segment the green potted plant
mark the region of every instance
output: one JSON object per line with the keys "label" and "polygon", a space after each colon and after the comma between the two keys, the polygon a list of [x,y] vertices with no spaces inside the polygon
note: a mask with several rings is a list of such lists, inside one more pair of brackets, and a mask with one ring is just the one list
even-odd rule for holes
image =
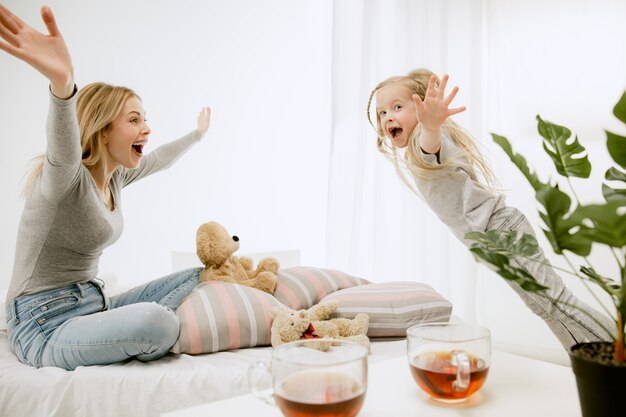
{"label": "green potted plant", "polygon": [[[578,344],[570,348],[569,355],[576,378],[583,417],[613,416],[624,412],[615,413],[621,397],[626,391],[625,329],[626,311],[626,188],[613,188],[605,183],[601,184],[604,201],[594,204],[584,204],[578,198],[570,180],[572,177],[589,179],[591,166],[583,147],[576,137],[571,140],[571,131],[565,127],[548,122],[537,116],[539,134],[543,139],[543,148],[553,161],[557,172],[568,183],[569,195],[557,183],[542,182],[528,166],[524,157],[514,152],[509,142],[505,137],[492,133],[493,140],[501,147],[533,187],[536,197],[543,209],[538,212],[543,222],[543,230],[555,253],[564,257],[571,270],[562,270],[586,282],[590,282],[598,286],[608,295],[614,307],[614,312],[609,311],[615,322],[615,342],[598,342]],[[541,291],[546,289],[524,270],[517,268],[508,262],[511,257],[530,257],[537,249],[537,240],[531,235],[518,236],[517,232],[491,230],[486,232],[473,232],[466,234],[465,238],[474,242],[470,249],[477,260],[488,265],[504,278],[515,282],[527,291]],[[626,138],[607,131],[607,149],[615,165],[606,170],[605,177],[607,181],[626,183]],[[593,249],[602,246],[607,247],[615,260],[618,272],[616,277],[603,276],[589,263],[588,256]],[[613,108],[613,114],[626,125],[626,92]],[[586,265],[576,267],[570,258],[572,253],[582,258]]]}

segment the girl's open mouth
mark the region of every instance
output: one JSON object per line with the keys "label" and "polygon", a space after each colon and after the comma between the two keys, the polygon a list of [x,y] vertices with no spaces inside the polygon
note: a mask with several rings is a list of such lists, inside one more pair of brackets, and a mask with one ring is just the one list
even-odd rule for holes
{"label": "girl's open mouth", "polygon": [[389,129],[389,133],[390,133],[392,138],[394,139],[396,138],[402,133],[403,129],[399,127],[393,127]]}

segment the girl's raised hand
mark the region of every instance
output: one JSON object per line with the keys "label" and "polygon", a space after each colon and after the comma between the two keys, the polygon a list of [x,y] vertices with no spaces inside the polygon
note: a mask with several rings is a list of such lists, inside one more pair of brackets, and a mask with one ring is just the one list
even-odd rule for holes
{"label": "girl's raised hand", "polygon": [[198,116],[197,123],[197,130],[202,137],[206,133],[210,125],[211,111],[210,107],[204,107],[201,111]]}
{"label": "girl's raised hand", "polygon": [[74,78],[71,57],[59,30],[54,15],[48,6],[42,6],[41,15],[49,34],[45,35],[37,31],[25,23],[0,3],[0,49],[27,63],[50,80],[52,93],[58,97],[65,98],[70,97],[74,90]]}
{"label": "girl's raised hand", "polygon": [[436,87],[436,79],[435,74],[431,76],[425,96],[424,101],[416,94],[412,95],[416,108],[416,116],[423,128],[431,130],[439,129],[441,125],[449,116],[463,112],[466,108],[465,106],[454,108],[448,108],[458,92],[458,87],[454,87],[448,96],[444,98],[445,90],[449,76],[446,73],[442,78],[440,85]]}

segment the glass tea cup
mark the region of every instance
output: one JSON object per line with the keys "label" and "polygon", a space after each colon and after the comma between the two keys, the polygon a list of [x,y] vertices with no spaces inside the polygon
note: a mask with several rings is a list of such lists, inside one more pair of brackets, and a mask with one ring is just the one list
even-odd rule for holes
{"label": "glass tea cup", "polygon": [[[248,372],[248,379],[253,395],[269,404],[277,406],[285,417],[355,417],[363,405],[367,388],[368,350],[363,346],[351,342],[320,338],[300,340],[275,347],[270,361],[260,361],[251,365]],[[271,388],[263,387],[259,376],[265,374],[271,375]]]}
{"label": "glass tea cup", "polygon": [[433,399],[446,402],[462,402],[480,389],[485,381],[489,370],[491,355],[491,340],[489,330],[483,327],[461,323],[432,323],[426,324],[414,325],[407,330],[407,355],[412,375],[418,386]]}

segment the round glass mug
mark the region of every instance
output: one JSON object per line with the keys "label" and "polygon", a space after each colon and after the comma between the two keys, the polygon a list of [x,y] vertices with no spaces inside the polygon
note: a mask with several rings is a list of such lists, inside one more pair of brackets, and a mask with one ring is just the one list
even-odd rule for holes
{"label": "round glass mug", "polygon": [[[355,417],[363,405],[367,388],[368,350],[364,346],[346,341],[320,338],[318,339],[305,339],[278,346],[273,350],[270,362],[260,361],[251,365],[248,371],[248,381],[253,395],[271,405],[278,406],[285,417]],[[271,384],[262,384],[263,374],[271,376]]]}
{"label": "round glass mug", "polygon": [[412,375],[418,386],[433,399],[448,402],[457,402],[464,401],[481,388],[485,381],[489,370],[491,355],[491,342],[489,330],[483,327],[461,323],[430,323],[411,326],[407,331],[407,355]]}

